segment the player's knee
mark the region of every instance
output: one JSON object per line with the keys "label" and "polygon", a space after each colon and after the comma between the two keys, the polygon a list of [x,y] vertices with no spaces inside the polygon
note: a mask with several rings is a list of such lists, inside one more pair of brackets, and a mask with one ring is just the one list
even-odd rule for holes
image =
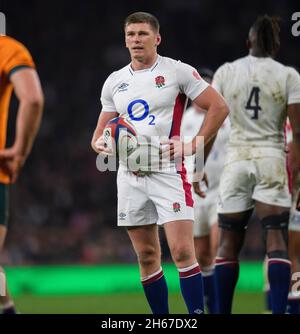
{"label": "player's knee", "polygon": [[206,267],[211,265],[213,261],[213,259],[209,251],[204,251],[206,252],[201,252],[201,254],[197,254],[197,260],[201,268]]}
{"label": "player's knee", "polygon": [[271,251],[267,253],[267,255],[269,259],[289,259],[288,254],[289,253],[285,250],[273,250],[275,251]]}
{"label": "player's knee", "polygon": [[172,257],[175,263],[175,264],[180,265],[178,266],[188,263],[186,262],[190,262],[191,259],[194,258],[194,253],[193,248],[189,247],[177,246],[175,246],[171,249],[170,249]]}
{"label": "player's knee", "polygon": [[263,237],[265,245],[266,245],[267,253],[274,251],[283,250],[287,253],[288,235],[289,212],[287,211],[278,215],[274,215],[268,216],[262,219],[261,223],[263,228]]}
{"label": "player's knee", "polygon": [[248,221],[252,213],[252,211],[251,211],[244,213],[243,217],[235,217],[231,215],[225,214],[220,214],[218,215],[219,221],[218,226],[223,229],[234,232],[240,233],[245,231]]}
{"label": "player's knee", "polygon": [[155,250],[154,248],[149,248],[141,251],[137,253],[139,264],[143,267],[147,267],[155,265],[156,263],[160,261],[160,252]]}
{"label": "player's knee", "polygon": [[228,259],[235,260],[238,256],[238,248],[231,240],[224,238],[225,239],[221,239],[220,242],[217,252],[217,256],[220,257]]}

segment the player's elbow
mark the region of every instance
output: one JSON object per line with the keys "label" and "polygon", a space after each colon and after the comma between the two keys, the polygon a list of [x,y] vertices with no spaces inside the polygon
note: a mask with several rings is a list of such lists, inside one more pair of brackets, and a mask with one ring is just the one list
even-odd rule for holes
{"label": "player's elbow", "polygon": [[224,99],[219,99],[214,103],[213,107],[214,113],[217,118],[223,123],[223,122],[228,115],[229,113],[229,109]]}
{"label": "player's elbow", "polygon": [[44,105],[44,96],[42,92],[37,92],[39,93],[35,93],[29,94],[25,97],[20,100],[20,104],[21,103],[28,106],[32,111],[35,111],[41,113],[43,109]]}
{"label": "player's elbow", "polygon": [[228,116],[229,112],[229,109],[224,99],[221,99],[218,104],[217,109],[218,109],[218,113],[222,115],[224,118],[224,119]]}

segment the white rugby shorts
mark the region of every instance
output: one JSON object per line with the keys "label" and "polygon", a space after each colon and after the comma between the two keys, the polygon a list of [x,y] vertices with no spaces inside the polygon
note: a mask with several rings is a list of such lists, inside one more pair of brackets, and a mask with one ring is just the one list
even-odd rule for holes
{"label": "white rugby shorts", "polygon": [[[270,205],[286,207],[291,207],[291,194],[289,188],[289,177],[288,175],[285,154],[279,150],[269,149],[264,152],[264,156],[255,156],[257,150],[253,153],[245,152],[245,156],[249,155],[250,159],[234,159],[235,155],[234,151],[227,156],[220,183],[220,188],[218,206],[218,213],[233,213],[246,211],[254,207],[255,200]],[[268,151],[271,154],[268,156]]]}
{"label": "white rugby shorts", "polygon": [[207,196],[206,198],[202,198],[198,195],[192,189],[192,193],[194,201],[194,225],[193,229],[194,233],[194,237],[199,237],[206,236],[210,234],[211,226],[218,222],[217,207],[218,193],[217,189],[213,191],[208,190]]}
{"label": "white rugby shorts", "polygon": [[191,186],[187,181],[185,171],[180,173],[172,173],[154,172],[149,175],[143,176],[137,176],[120,165],[117,176],[118,196],[118,226],[140,226],[154,224],[156,223],[160,225],[169,222],[179,220],[194,220],[193,201],[191,191]]}

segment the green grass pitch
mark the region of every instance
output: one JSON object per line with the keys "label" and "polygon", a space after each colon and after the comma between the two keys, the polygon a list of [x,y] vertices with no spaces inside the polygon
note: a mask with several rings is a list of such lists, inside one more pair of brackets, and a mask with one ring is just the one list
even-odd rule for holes
{"label": "green grass pitch", "polygon": [[[20,313],[25,314],[150,314],[150,310],[143,294],[139,293],[114,293],[116,294],[90,296],[86,295],[69,296],[47,296],[25,295],[18,296],[15,300]],[[264,302],[262,293],[248,292],[238,292],[235,296],[233,309],[233,313],[240,314],[261,314],[264,310]],[[171,293],[169,298],[170,312],[174,314],[187,314],[186,309],[180,294],[176,293]]]}

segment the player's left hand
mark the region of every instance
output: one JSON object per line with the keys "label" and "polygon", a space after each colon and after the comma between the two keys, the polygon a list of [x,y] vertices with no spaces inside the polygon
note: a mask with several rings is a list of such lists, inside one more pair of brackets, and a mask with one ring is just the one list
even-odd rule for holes
{"label": "player's left hand", "polygon": [[169,158],[170,160],[174,160],[180,158],[184,156],[192,155],[193,153],[191,147],[191,143],[184,143],[182,142],[178,139],[166,139],[168,140],[163,140],[160,142],[161,146],[161,157],[164,158]]}
{"label": "player's left hand", "polygon": [[208,179],[206,173],[204,173],[203,177],[201,181],[202,182],[193,182],[192,185],[195,193],[201,197],[201,198],[205,198],[206,197],[205,190],[204,192],[201,188],[201,183],[204,183],[207,188],[209,187]]}
{"label": "player's left hand", "polygon": [[15,183],[23,166],[25,162],[26,158],[19,153],[14,147],[10,147],[12,148],[8,148],[0,150],[0,163],[1,169],[2,169],[9,175],[10,179],[10,183]]}

